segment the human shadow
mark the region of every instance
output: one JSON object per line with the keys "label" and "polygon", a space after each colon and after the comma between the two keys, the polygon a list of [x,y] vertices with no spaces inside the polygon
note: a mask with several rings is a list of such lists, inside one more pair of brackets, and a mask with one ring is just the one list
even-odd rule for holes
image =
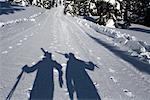
{"label": "human shadow", "polygon": [[65,57],[69,60],[67,61],[66,74],[66,83],[69,94],[70,99],[72,100],[74,99],[73,95],[75,91],[76,92],[77,98],[79,100],[101,100],[101,99],[98,93],[96,88],[88,74],[85,69],[87,69],[93,71],[95,69],[95,65],[91,62],[87,62],[80,60],[75,57],[73,53],[68,53],[70,54],[65,54]]}
{"label": "human shadow", "polygon": [[8,2],[0,2],[0,15],[4,14],[9,15],[7,14],[14,13],[16,11],[26,10],[21,6],[13,4],[11,4]]}
{"label": "human shadow", "polygon": [[53,98],[54,87],[53,68],[56,68],[58,70],[59,76],[59,84],[61,88],[63,84],[62,75],[63,73],[61,69],[62,69],[62,66],[54,60],[52,58],[52,54],[48,52],[45,52],[43,48],[42,50],[43,50],[45,54],[44,53],[44,58],[33,66],[32,67],[28,67],[26,66],[22,68],[24,72],[29,73],[31,73],[37,70],[36,78],[35,79],[32,89],[30,93],[30,97],[29,100],[52,100]]}
{"label": "human shadow", "polygon": [[148,33],[150,34],[150,30],[142,28],[130,28],[130,30],[137,31],[141,32]]}
{"label": "human shadow", "polygon": [[108,44],[101,40],[88,34],[87,35],[94,40],[99,44],[103,46],[113,53],[117,56],[126,61],[133,65],[135,68],[142,72],[144,72],[150,74],[150,65],[146,63],[144,63],[140,61],[134,57],[132,57],[129,55],[124,51],[122,51],[118,49],[113,46],[112,46],[109,44]]}

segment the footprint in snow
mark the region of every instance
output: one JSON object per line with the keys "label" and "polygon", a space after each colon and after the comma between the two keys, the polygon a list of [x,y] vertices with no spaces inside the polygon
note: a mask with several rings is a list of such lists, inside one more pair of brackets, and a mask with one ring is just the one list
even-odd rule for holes
{"label": "footprint in snow", "polygon": [[9,52],[7,51],[3,51],[2,54],[7,54]]}
{"label": "footprint in snow", "polygon": [[14,47],[10,46],[9,45],[9,49],[12,49]]}
{"label": "footprint in snow", "polygon": [[21,43],[24,41],[20,40],[18,41]]}
{"label": "footprint in snow", "polygon": [[24,39],[25,40],[27,40],[26,36]]}
{"label": "footprint in snow", "polygon": [[123,89],[123,91],[128,97],[132,97],[133,99],[134,96],[131,91],[130,91],[127,89]]}
{"label": "footprint in snow", "polygon": [[22,43],[17,43],[18,46],[22,45]]}
{"label": "footprint in snow", "polygon": [[101,60],[101,58],[99,57],[96,58],[99,60]]}
{"label": "footprint in snow", "polygon": [[118,83],[118,81],[112,76],[110,76],[110,78],[114,83]]}

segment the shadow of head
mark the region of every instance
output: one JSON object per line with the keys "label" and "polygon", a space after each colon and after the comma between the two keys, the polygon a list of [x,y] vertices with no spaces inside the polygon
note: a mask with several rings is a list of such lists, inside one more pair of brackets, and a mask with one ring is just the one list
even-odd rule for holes
{"label": "shadow of head", "polygon": [[45,54],[44,52],[44,57],[47,58],[52,58],[52,53],[46,52]]}
{"label": "shadow of head", "polygon": [[65,54],[65,58],[69,58],[67,59],[71,58],[75,58],[75,55],[72,53],[68,53],[70,54]]}
{"label": "shadow of head", "polygon": [[45,51],[42,47],[41,50],[42,50],[44,54],[44,58],[47,58],[52,59],[52,53],[49,53],[46,49]]}

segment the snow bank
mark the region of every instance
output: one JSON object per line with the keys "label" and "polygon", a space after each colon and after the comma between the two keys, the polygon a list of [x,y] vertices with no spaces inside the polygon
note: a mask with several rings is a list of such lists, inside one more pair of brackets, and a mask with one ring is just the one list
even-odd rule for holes
{"label": "snow bank", "polygon": [[113,40],[114,45],[120,47],[126,47],[128,51],[131,56],[138,57],[139,59],[140,60],[141,60],[150,64],[150,45],[149,45],[145,42],[137,39],[137,38],[126,33],[122,33],[119,31],[114,30],[116,29],[111,29],[107,27],[101,26],[88,21],[84,19],[78,19],[77,17],[77,21],[81,26],[81,24],[88,27],[89,29],[89,27],[100,33],[104,34],[112,38]]}
{"label": "snow bank", "polygon": [[18,19],[5,22],[0,22],[0,27],[3,27],[9,25],[18,23],[23,22],[30,21],[35,22],[36,21],[35,18],[36,17],[42,14],[42,12],[40,12],[38,13],[33,15],[27,18]]}

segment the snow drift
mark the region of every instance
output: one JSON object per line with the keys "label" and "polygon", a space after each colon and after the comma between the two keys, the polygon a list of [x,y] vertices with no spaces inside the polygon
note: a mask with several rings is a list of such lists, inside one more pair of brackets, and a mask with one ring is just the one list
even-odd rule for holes
{"label": "snow drift", "polygon": [[27,18],[22,18],[9,21],[5,22],[0,22],[0,28],[5,26],[8,25],[14,24],[22,22],[29,21],[35,22],[35,17],[36,17],[42,14],[42,12],[40,12],[38,13],[33,15]]}
{"label": "snow drift", "polygon": [[88,21],[84,19],[81,19],[77,18],[77,23],[78,21],[79,25],[83,25],[87,27],[89,27],[93,29],[99,33],[101,33],[108,36],[112,38],[113,42],[114,45],[120,47],[120,48],[122,47],[126,48],[126,51],[132,56],[139,58],[139,60],[143,61],[150,64],[150,45],[149,45],[145,42],[137,39],[137,38],[126,33],[122,33],[119,31],[115,31],[117,30],[106,27],[98,25],[94,23]]}

